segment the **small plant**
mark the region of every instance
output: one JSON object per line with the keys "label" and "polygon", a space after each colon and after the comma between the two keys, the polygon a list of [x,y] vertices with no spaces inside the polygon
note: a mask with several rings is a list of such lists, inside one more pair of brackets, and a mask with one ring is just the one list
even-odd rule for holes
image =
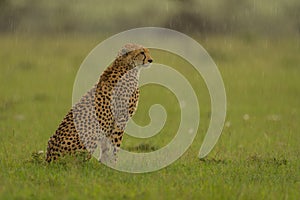
{"label": "small plant", "polygon": [[38,151],[32,152],[31,157],[29,160],[26,161],[30,163],[41,164],[46,164],[45,159],[45,152],[40,150],[41,151]]}

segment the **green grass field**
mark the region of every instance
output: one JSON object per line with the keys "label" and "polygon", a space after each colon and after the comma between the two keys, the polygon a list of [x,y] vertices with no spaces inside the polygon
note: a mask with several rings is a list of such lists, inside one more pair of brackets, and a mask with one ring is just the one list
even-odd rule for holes
{"label": "green grass field", "polygon": [[[228,99],[226,124],[221,137],[214,149],[204,160],[199,160],[197,156],[209,123],[210,100],[205,85],[201,79],[195,90],[200,100],[201,112],[201,123],[195,140],[187,152],[173,164],[159,171],[142,174],[123,173],[99,164],[95,159],[83,163],[78,159],[67,158],[61,162],[48,165],[32,155],[40,150],[45,151],[48,138],[52,135],[71,105],[73,83],[79,66],[91,49],[99,43],[102,39],[70,36],[42,37],[11,36],[1,35],[0,41],[0,199],[300,199],[300,107],[300,43],[299,39],[249,39],[225,37],[210,37],[199,41],[210,54],[218,66],[223,77]],[[160,134],[151,139],[141,140],[125,137],[124,148],[140,151],[139,147],[159,148],[168,143],[176,131],[178,119],[178,109],[167,105],[170,101],[164,100],[167,92],[162,91],[160,96],[148,94],[145,87],[142,93],[138,111],[135,118],[142,125],[149,121],[142,109],[155,102],[164,103],[169,114],[167,123]],[[168,59],[159,56],[159,52],[153,52],[154,60],[168,63]],[[170,60],[179,69],[185,62]],[[185,71],[187,77],[193,77],[193,72]]]}

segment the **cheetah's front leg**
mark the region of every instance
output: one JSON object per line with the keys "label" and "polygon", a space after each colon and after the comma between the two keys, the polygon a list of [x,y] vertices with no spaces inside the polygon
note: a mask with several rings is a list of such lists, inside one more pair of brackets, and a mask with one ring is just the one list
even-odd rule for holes
{"label": "cheetah's front leg", "polygon": [[118,129],[114,131],[113,132],[109,138],[104,138],[100,141],[101,153],[99,161],[102,163],[107,163],[116,164],[117,160],[117,155],[119,151],[121,143],[122,138],[124,131]]}
{"label": "cheetah's front leg", "polygon": [[119,151],[122,141],[123,133],[124,135],[124,130],[116,129],[118,130],[115,130],[111,136],[111,140],[113,149],[113,153],[116,160],[117,159],[117,155]]}
{"label": "cheetah's front leg", "polygon": [[114,163],[115,161],[113,151],[113,147],[111,142],[109,138],[105,137],[106,138],[102,138],[98,144],[100,148],[96,151],[99,151],[98,161],[105,164],[106,163]]}

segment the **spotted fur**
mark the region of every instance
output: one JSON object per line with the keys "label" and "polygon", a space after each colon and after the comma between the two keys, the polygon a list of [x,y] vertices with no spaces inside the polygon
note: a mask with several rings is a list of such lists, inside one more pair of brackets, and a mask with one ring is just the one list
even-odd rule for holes
{"label": "spotted fur", "polygon": [[73,155],[78,152],[88,152],[90,158],[92,154],[98,155],[99,161],[103,162],[112,161],[116,161],[117,152],[120,147],[126,125],[129,119],[134,113],[137,107],[139,95],[138,82],[138,77],[140,69],[149,65],[152,61],[150,54],[148,49],[136,44],[127,44],[122,48],[114,62],[103,72],[97,84],[81,98],[79,102],[73,106],[64,118],[53,136],[51,136],[48,142],[46,161],[50,162],[57,159],[62,156],[69,154]]}

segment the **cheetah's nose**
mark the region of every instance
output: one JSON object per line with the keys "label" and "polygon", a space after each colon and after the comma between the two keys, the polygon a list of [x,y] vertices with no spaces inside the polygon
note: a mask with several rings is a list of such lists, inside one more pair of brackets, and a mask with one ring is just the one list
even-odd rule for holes
{"label": "cheetah's nose", "polygon": [[150,59],[148,61],[149,63],[153,63],[151,62],[154,60]]}

